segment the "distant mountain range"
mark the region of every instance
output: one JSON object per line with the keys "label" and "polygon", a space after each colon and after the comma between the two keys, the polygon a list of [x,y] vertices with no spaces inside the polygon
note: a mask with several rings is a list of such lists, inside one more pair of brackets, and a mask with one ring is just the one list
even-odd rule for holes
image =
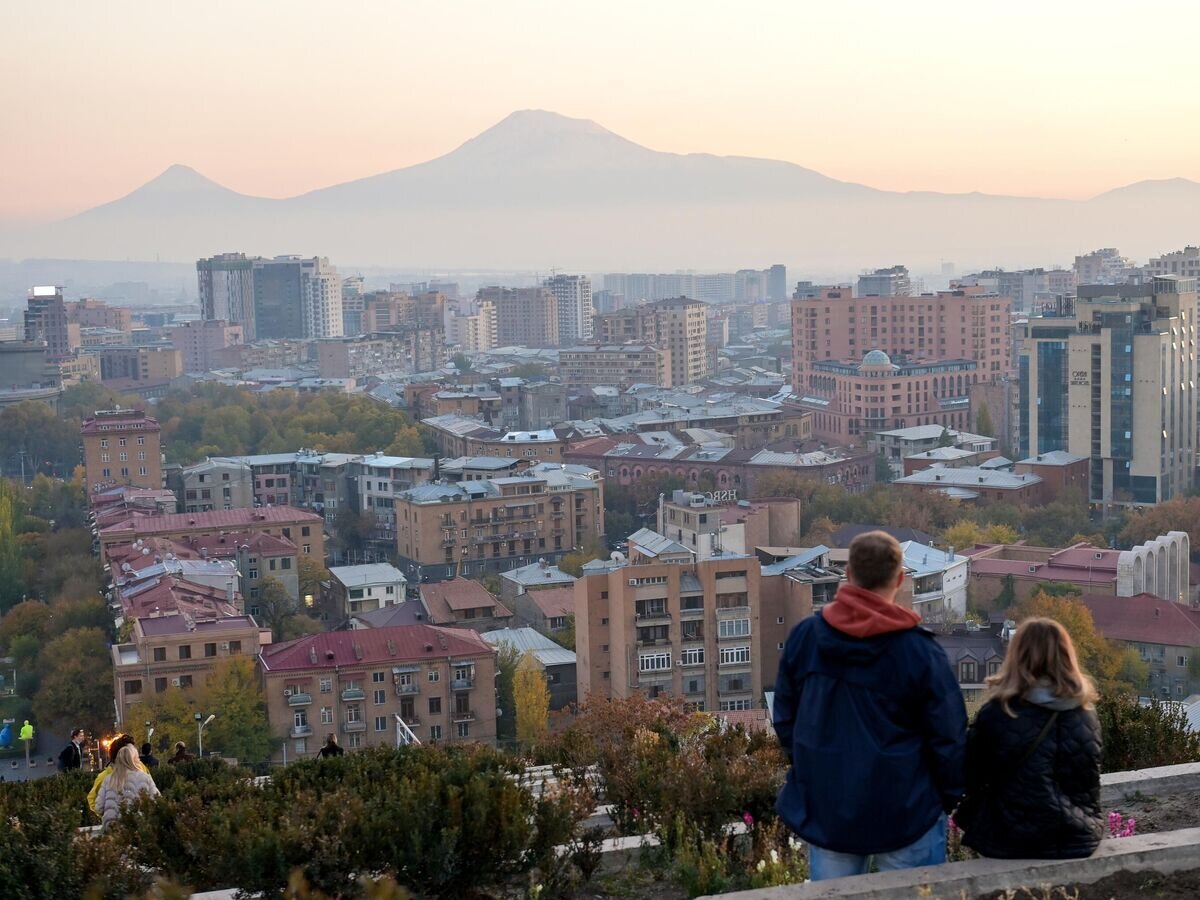
{"label": "distant mountain range", "polygon": [[1195,243],[1200,229],[1200,184],[1182,179],[1140,182],[1081,201],[924,192],[890,192],[834,179],[791,163],[743,157],[664,153],[642,147],[592,122],[543,111],[519,111],[445,155],[427,162],[280,200],[238,194],[178,164],[128,195],[62,221],[0,236],[4,255],[94,259],[192,259],[234,249],[257,254],[327,255],[337,264],[412,267],[649,271],[764,266],[774,262],[824,272],[903,262],[920,267],[951,259],[961,264],[1021,266],[1063,261],[1098,246],[1115,246],[1139,258]]}

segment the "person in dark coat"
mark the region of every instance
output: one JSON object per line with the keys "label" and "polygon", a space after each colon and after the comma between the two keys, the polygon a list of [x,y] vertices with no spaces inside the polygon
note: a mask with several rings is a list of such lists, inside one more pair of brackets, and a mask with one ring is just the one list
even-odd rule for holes
{"label": "person in dark coat", "polygon": [[58,767],[60,771],[72,771],[82,769],[82,746],[85,734],[83,728],[77,728],[71,734],[71,740],[60,753],[58,759]]}
{"label": "person in dark coat", "polygon": [[159,764],[158,759],[153,755],[151,742],[146,742],[142,744],[140,751],[140,762],[148,769],[158,768]]}
{"label": "person in dark coat", "polygon": [[903,553],[895,539],[883,532],[869,532],[854,539],[849,550],[847,581],[830,604],[792,629],[781,658],[773,709],[773,724],[791,766],[776,805],[783,820],[809,846],[810,878],[818,880],[866,873],[873,859],[880,871],[936,864],[945,861],[947,813],[956,807],[963,791],[966,715],[961,693],[945,653],[929,631],[918,627],[921,617],[893,602],[904,578]]}
{"label": "person in dark coat", "polygon": [[173,756],[168,759],[168,763],[173,764],[180,764],[194,761],[195,756],[188,751],[185,742],[179,741],[175,744]]}
{"label": "person in dark coat", "polygon": [[1106,826],[1099,801],[1102,747],[1101,727],[1092,705],[1097,695],[1090,679],[1081,672],[1071,638],[1060,623],[1043,617],[1024,620],[1011,641],[1000,672],[990,678],[986,699],[968,733],[966,800],[954,815],[966,845],[987,857],[1063,859],[1089,857],[1099,844]]}
{"label": "person in dark coat", "polygon": [[344,754],[344,749],[338,744],[336,735],[331,733],[327,735],[325,744],[318,750],[317,757],[321,759],[340,756]]}

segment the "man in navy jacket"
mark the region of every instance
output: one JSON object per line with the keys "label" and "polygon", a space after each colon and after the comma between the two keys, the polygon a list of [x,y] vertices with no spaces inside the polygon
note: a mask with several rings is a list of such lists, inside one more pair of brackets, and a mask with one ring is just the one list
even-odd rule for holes
{"label": "man in navy jacket", "polygon": [[830,605],[798,625],[790,634],[781,660],[774,703],[774,727],[791,766],[776,806],[782,818],[809,846],[811,879],[818,880],[866,873],[873,857],[879,871],[937,864],[945,861],[946,818],[963,793],[966,717],[962,696],[945,654],[928,630],[919,627],[920,617],[893,602],[905,576],[901,546],[885,532],[871,532],[859,536],[850,545],[847,579]]}

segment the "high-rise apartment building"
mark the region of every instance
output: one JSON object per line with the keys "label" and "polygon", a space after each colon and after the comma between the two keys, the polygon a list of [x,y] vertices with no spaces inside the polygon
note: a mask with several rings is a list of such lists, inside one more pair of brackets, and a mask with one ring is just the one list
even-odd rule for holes
{"label": "high-rise apartment building", "polygon": [[912,292],[912,286],[908,270],[903,264],[887,268],[877,269],[872,272],[861,275],[858,279],[856,297],[893,297],[910,296]]}
{"label": "high-rise apartment building", "polygon": [[101,486],[128,485],[153,489],[163,488],[160,424],[142,410],[126,409],[98,410],[93,417],[84,420],[81,427],[86,482],[90,492]]}
{"label": "high-rise apartment building", "polygon": [[219,367],[214,356],[219,350],[241,344],[245,341],[243,325],[220,320],[201,320],[184,323],[164,331],[182,357],[182,371],[188,373],[206,372]]}
{"label": "high-rise apartment building", "polygon": [[560,345],[569,346],[578,342],[586,342],[592,340],[593,326],[593,315],[592,292],[590,279],[585,276],[573,275],[556,275],[545,281],[545,285],[553,292],[557,300],[559,339]]}
{"label": "high-rise apartment building", "polygon": [[500,346],[551,347],[559,345],[559,318],[558,299],[554,291],[548,287],[514,288],[493,286],[482,288],[477,294],[476,303],[490,302],[495,306],[497,319],[497,341]]}
{"label": "high-rise apartment building", "polygon": [[784,301],[789,299],[787,274],[786,267],[781,264],[774,264],[767,270],[768,286],[767,299],[771,301]]}
{"label": "high-rise apartment building", "polygon": [[455,338],[464,353],[483,353],[498,347],[498,318],[495,302],[485,300],[478,303],[476,312],[470,315],[458,316],[454,320],[457,331]]}
{"label": "high-rise apartment building", "polygon": [[1194,278],[1158,277],[1145,284],[1081,285],[1072,311],[1066,316],[1029,319],[1020,352],[1019,451],[1022,458],[1059,450],[1091,458],[1091,501],[1107,505],[1152,504],[1183,496],[1193,483],[1197,444],[1196,339],[1197,293]]}
{"label": "high-rise apartment building", "polygon": [[597,344],[562,348],[559,353],[559,377],[569,390],[589,389],[597,386],[627,387],[633,384],[646,384],[669,387],[671,371],[669,352],[649,345],[635,344],[611,345]]}
{"label": "high-rise apartment building", "polygon": [[671,385],[684,386],[702,378],[707,372],[707,325],[706,304],[686,297],[680,297],[625,308],[616,312],[595,317],[595,340],[605,344],[618,344],[634,342],[649,344],[669,352]]}
{"label": "high-rise apartment building", "polygon": [[81,345],[80,325],[70,321],[61,288],[54,286],[35,286],[30,290],[24,317],[24,338],[26,342],[45,342],[47,360],[56,361],[71,357]]}
{"label": "high-rise apartment building", "polygon": [[343,336],[341,283],[337,271],[325,257],[280,256],[270,260],[258,259],[253,261],[254,314],[257,338],[326,338]]}
{"label": "high-rise apartment building", "polygon": [[198,260],[196,264],[202,319],[224,321],[242,326],[244,338],[247,342],[255,340],[257,336],[255,321],[255,294],[253,276],[254,260],[246,257],[245,253],[223,253],[210,258]]}
{"label": "high-rise apartment building", "polygon": [[1080,285],[1109,284],[1121,283],[1127,280],[1128,271],[1132,266],[1131,261],[1120,254],[1118,248],[1103,248],[1093,252],[1075,257],[1074,268],[1076,283]]}
{"label": "high-rise apartment building", "polygon": [[89,298],[84,298],[79,300],[67,302],[66,307],[69,322],[77,323],[81,328],[106,328],[128,333],[132,331],[132,312],[128,307],[112,306],[103,301]]}

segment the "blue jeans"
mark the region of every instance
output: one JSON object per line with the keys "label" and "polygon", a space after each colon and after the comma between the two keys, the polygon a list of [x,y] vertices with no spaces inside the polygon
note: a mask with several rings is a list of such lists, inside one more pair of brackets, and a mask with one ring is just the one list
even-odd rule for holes
{"label": "blue jeans", "polygon": [[862,855],[836,852],[809,845],[810,880],[815,881],[866,874],[873,857],[878,871],[886,871],[942,864],[946,858],[947,830],[947,817],[943,814],[927,833],[908,846],[890,852]]}

